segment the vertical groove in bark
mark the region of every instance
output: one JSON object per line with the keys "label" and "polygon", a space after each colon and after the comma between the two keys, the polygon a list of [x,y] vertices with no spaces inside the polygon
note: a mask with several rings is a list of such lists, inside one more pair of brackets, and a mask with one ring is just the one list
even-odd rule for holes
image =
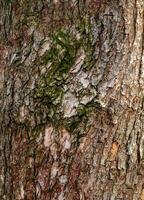
{"label": "vertical groove in bark", "polygon": [[0,63],[0,106],[1,110],[0,123],[1,127],[0,146],[1,154],[0,175],[0,199],[40,199],[45,200],[100,199],[104,200],[124,199],[133,200],[144,199],[144,138],[143,134],[144,130],[144,32],[144,9],[143,0],[119,1],[74,1],[46,1],[1,1],[0,8],[1,43],[0,48],[1,52]]}

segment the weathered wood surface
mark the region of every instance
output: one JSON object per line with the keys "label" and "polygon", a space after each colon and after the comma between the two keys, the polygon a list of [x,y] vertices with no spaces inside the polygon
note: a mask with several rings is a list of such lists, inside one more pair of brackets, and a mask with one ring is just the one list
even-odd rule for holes
{"label": "weathered wood surface", "polygon": [[103,0],[81,0],[61,1],[55,0],[51,1],[29,0],[0,0],[0,106],[1,110],[0,119],[0,148],[1,152],[0,171],[0,199],[5,200],[51,200],[144,200],[144,78],[144,0],[113,0],[109,1]]}

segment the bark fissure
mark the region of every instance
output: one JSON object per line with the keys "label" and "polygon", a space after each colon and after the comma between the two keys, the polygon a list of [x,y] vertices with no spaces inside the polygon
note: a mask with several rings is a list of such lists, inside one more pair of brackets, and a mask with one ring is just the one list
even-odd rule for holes
{"label": "bark fissure", "polygon": [[54,1],[42,1],[36,0],[32,1],[22,0],[5,1],[1,0],[0,5],[0,26],[1,30],[0,59],[0,107],[1,111],[0,122],[1,137],[0,142],[1,157],[0,172],[0,198],[4,200],[28,199],[55,200],[75,199],[90,200],[94,199],[111,200],[123,199],[132,200],[144,200],[144,119],[144,88],[144,9],[143,0],[119,1],[92,0]]}

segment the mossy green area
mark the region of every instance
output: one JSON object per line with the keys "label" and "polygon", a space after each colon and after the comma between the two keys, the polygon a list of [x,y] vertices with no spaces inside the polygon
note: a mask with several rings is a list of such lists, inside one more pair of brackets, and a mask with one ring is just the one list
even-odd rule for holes
{"label": "mossy green area", "polygon": [[92,122],[91,121],[91,117],[96,116],[97,114],[97,110],[101,109],[100,108],[100,105],[98,103],[91,101],[93,102],[90,102],[86,105],[80,104],[77,108],[77,115],[71,118],[64,121],[64,124],[68,131],[72,133],[77,135],[79,138],[82,137],[86,129],[90,126]]}
{"label": "mossy green area", "polygon": [[91,25],[88,16],[78,21],[77,20],[75,29],[80,35],[79,39],[76,36],[76,34],[72,33],[65,28],[61,28],[60,30],[51,32],[48,36],[50,39],[50,49],[45,52],[39,59],[39,66],[49,66],[46,74],[41,77],[38,81],[36,86],[34,90],[34,98],[38,103],[37,105],[41,107],[45,107],[45,111],[48,118],[49,119],[54,122],[55,126],[63,121],[68,128],[70,132],[74,132],[74,131],[82,121],[84,122],[87,118],[88,109],[79,107],[77,111],[77,116],[73,118],[67,120],[63,119],[63,115],[60,110],[61,110],[61,105],[64,93],[64,88],[65,82],[70,75],[69,72],[71,68],[75,64],[76,58],[77,53],[80,48],[84,49],[86,56],[84,63],[84,68],[87,68],[88,71],[92,65],[93,55],[92,40]]}
{"label": "mossy green area", "polygon": [[78,40],[77,40],[68,33],[65,29],[60,30],[54,34],[49,34],[49,36],[51,40],[51,48],[45,52],[43,56],[40,57],[40,61],[39,62],[40,65],[44,65],[46,66],[50,62],[50,66],[47,73],[39,80],[36,87],[34,91],[34,99],[35,97],[39,101],[41,105],[45,105],[48,108],[49,112],[48,114],[50,118],[52,118],[61,103],[64,91],[63,86],[66,79],[69,71],[72,66],[74,65],[76,54],[80,44]]}
{"label": "mossy green area", "polygon": [[13,1],[11,0],[5,0],[5,4],[7,5],[11,3]]}

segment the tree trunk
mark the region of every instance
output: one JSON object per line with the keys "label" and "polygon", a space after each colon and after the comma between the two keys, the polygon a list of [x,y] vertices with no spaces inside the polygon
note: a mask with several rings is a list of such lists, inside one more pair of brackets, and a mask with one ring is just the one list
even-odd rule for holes
{"label": "tree trunk", "polygon": [[0,0],[0,7],[0,107],[1,111],[0,122],[0,160],[0,199],[5,200],[144,200],[144,4],[143,0],[67,0],[46,0]]}

